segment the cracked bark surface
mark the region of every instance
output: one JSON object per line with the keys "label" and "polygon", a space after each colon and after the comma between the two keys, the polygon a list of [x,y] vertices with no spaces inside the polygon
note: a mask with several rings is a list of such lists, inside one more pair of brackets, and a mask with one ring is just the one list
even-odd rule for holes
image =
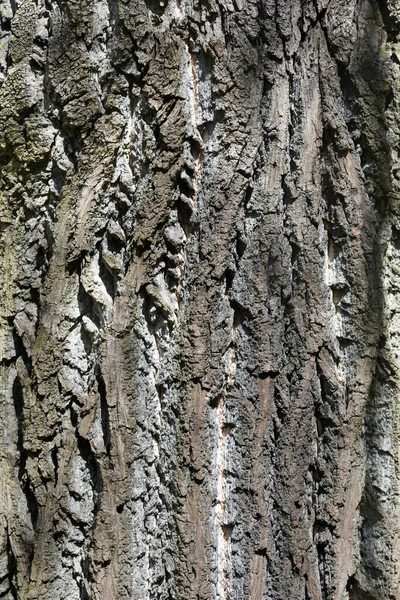
{"label": "cracked bark surface", "polygon": [[397,600],[399,580],[399,463],[400,269],[399,150],[400,130],[400,5],[397,0],[129,0],[0,0],[0,407],[0,597],[9,600],[184,600]]}

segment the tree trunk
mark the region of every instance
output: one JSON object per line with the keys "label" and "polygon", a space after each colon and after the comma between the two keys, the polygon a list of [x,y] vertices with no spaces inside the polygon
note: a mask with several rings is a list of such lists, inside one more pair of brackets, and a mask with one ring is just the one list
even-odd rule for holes
{"label": "tree trunk", "polygon": [[400,3],[393,0],[0,0],[0,367],[2,437],[0,441],[0,599],[37,600],[397,600],[400,570],[399,509],[400,224],[399,193],[400,87],[397,82],[400,60]]}

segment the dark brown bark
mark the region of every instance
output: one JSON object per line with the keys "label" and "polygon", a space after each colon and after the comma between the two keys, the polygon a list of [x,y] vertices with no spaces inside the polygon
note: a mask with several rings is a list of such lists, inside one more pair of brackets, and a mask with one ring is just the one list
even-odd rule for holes
{"label": "dark brown bark", "polygon": [[398,83],[400,6],[397,1],[347,0],[133,0],[27,1],[0,0],[0,282],[0,361],[2,424],[0,482],[0,598],[39,600],[201,600],[398,600],[399,564],[399,315],[400,263],[398,195],[399,98]]}

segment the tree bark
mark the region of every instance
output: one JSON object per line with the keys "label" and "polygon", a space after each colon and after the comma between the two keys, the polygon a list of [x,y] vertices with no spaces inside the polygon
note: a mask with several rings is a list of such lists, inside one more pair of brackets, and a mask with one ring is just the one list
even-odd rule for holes
{"label": "tree bark", "polygon": [[2,427],[0,445],[0,598],[16,600],[399,600],[399,509],[400,219],[399,203],[400,3],[393,0],[0,0],[0,399]]}

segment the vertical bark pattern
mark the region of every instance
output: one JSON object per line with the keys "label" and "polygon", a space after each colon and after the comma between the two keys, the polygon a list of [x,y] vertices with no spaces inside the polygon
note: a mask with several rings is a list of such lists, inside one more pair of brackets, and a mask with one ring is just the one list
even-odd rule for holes
{"label": "vertical bark pattern", "polygon": [[0,445],[0,597],[9,600],[211,600],[397,600],[399,579],[399,485],[400,247],[399,175],[400,105],[400,4],[391,0],[0,0],[0,402],[2,427]]}

